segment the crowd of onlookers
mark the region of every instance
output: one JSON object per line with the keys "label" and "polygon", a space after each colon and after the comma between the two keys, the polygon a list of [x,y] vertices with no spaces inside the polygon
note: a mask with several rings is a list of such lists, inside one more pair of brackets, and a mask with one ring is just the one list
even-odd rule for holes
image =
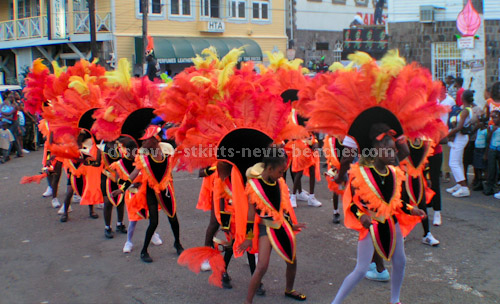
{"label": "crowd of onlookers", "polygon": [[[485,104],[483,108],[479,106],[473,101],[476,92],[462,88],[464,80],[459,77],[448,76],[443,84],[446,90],[440,98],[440,103],[450,107],[450,113],[441,118],[450,127],[448,136],[442,143],[448,142],[443,145],[443,165],[442,169],[444,182],[449,182],[452,174],[457,185],[445,190],[456,197],[465,197],[470,196],[470,191],[482,191],[486,195],[493,195],[500,200],[500,192],[496,193],[498,177],[498,166],[500,159],[500,104],[500,82],[496,83],[484,92]],[[474,176],[471,182],[468,176],[468,169],[472,164]]]}
{"label": "crowd of onlookers", "polygon": [[10,160],[11,154],[15,153],[17,157],[22,157],[31,150],[36,150],[38,147],[38,138],[39,140],[37,125],[38,119],[26,111],[24,109],[24,104],[19,92],[15,91],[6,91],[2,93],[2,102],[0,106],[0,165]]}

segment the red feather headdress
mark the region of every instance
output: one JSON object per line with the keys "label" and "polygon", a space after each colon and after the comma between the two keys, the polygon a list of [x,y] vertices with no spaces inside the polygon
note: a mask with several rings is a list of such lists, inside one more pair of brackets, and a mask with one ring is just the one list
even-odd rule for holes
{"label": "red feather headdress", "polygon": [[42,63],[42,59],[39,58],[33,61],[33,65],[30,69],[30,71],[25,79],[26,86],[23,91],[25,98],[25,108],[29,113],[34,114],[41,114],[43,105],[47,100],[44,94],[44,89],[47,85],[48,77],[49,79],[50,72],[49,68]]}
{"label": "red feather headdress", "polygon": [[380,107],[387,109],[397,117],[401,124],[405,135],[409,138],[426,137],[438,142],[447,132],[445,125],[439,119],[440,115],[447,110],[438,104],[437,100],[441,87],[441,83],[433,81],[429,71],[416,64],[405,65],[404,59],[400,57],[396,51],[390,51],[382,60],[381,65],[377,65],[376,61],[367,54],[359,52],[349,57],[359,68],[352,68],[352,64],[346,68],[335,71],[329,84],[320,83],[314,100],[310,102],[311,107],[310,118],[307,127],[311,130],[324,132],[341,138],[347,134],[351,125],[360,114],[369,108]]}

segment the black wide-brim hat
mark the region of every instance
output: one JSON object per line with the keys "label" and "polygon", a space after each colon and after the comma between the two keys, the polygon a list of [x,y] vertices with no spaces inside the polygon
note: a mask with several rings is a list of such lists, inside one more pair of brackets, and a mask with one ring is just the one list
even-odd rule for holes
{"label": "black wide-brim hat", "polygon": [[90,131],[96,119],[95,119],[92,117],[97,108],[93,108],[91,109],[86,111],[80,118],[78,122],[78,128],[83,129],[84,129],[90,133]]}
{"label": "black wide-brim hat", "polygon": [[152,119],[157,116],[153,113],[154,109],[152,108],[141,108],[130,113],[124,122],[121,129],[121,134],[128,136],[135,140],[135,141],[139,148],[143,142],[139,139],[143,136],[146,129],[150,124]]}
{"label": "black wide-brim hat", "polygon": [[388,125],[390,129],[394,130],[396,133],[395,137],[397,138],[403,134],[403,130],[401,124],[396,116],[390,111],[384,108],[380,107],[373,107],[364,111],[359,115],[356,118],[349,128],[348,135],[355,139],[361,152],[364,149],[373,147],[372,140],[369,135],[371,127],[375,124],[382,123]]}
{"label": "black wide-brim hat", "polygon": [[256,164],[262,161],[264,155],[263,153],[264,149],[269,147],[273,141],[271,137],[264,133],[258,130],[249,128],[238,128],[225,135],[219,142],[217,149],[217,159],[220,160],[226,161],[237,167],[246,183],[246,170]]}
{"label": "black wide-brim hat", "polygon": [[298,93],[299,91],[295,89],[288,89],[281,93],[281,97],[284,103],[293,102],[298,100]]}

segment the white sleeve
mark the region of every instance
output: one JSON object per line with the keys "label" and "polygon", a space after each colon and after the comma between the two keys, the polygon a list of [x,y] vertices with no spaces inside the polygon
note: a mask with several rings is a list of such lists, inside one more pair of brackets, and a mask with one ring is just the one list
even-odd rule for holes
{"label": "white sleeve", "polygon": [[345,137],[342,144],[343,146],[354,149],[357,149],[357,144],[355,140],[351,137],[349,136],[345,136]]}

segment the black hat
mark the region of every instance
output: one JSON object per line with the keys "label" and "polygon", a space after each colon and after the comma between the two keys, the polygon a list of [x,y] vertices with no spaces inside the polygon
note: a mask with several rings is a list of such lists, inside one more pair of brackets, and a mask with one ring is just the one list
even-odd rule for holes
{"label": "black hat", "polygon": [[92,108],[84,113],[80,118],[78,122],[78,128],[84,129],[89,132],[91,131],[92,126],[96,119],[95,119],[92,117],[97,108]]}
{"label": "black hat", "polygon": [[362,112],[354,121],[349,128],[348,135],[354,138],[358,145],[360,153],[366,148],[372,148],[372,142],[373,138],[370,138],[370,131],[371,127],[375,124],[382,123],[387,125],[388,127],[396,132],[395,137],[400,137],[403,133],[401,124],[396,116],[390,111],[384,108],[380,107],[372,107]]}
{"label": "black hat", "polygon": [[271,137],[264,133],[255,129],[247,128],[240,128],[232,131],[225,135],[220,141],[217,147],[217,159],[227,161],[234,165],[239,169],[244,181],[246,181],[246,170],[257,163],[262,161],[264,149],[270,146],[273,141]]}
{"label": "black hat", "polygon": [[294,89],[288,89],[281,93],[281,97],[284,103],[293,102],[298,100],[298,90]]}
{"label": "black hat", "polygon": [[151,121],[156,115],[153,113],[154,109],[152,108],[142,108],[130,113],[124,122],[122,126],[121,133],[123,135],[127,135],[134,139],[140,148],[142,141],[138,139],[143,136],[145,129],[150,125]]}

